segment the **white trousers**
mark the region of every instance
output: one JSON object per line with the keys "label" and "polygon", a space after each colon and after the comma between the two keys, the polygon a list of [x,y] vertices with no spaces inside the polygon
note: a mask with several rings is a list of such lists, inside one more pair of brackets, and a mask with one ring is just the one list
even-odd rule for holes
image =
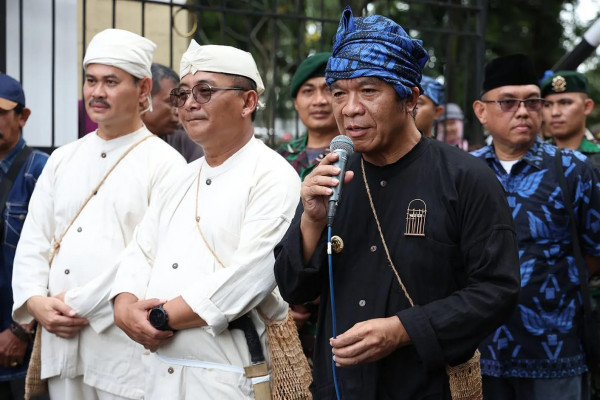
{"label": "white trousers", "polygon": [[48,379],[48,384],[50,399],[53,400],[130,400],[128,398],[112,394],[85,384],[82,376],[80,376],[75,378],[63,379],[56,377]]}

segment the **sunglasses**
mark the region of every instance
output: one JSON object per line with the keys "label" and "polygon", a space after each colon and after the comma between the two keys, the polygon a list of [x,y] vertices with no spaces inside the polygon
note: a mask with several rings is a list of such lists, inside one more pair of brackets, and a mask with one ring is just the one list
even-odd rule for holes
{"label": "sunglasses", "polygon": [[245,91],[249,89],[239,88],[241,87],[220,87],[214,86],[204,83],[200,83],[189,89],[174,88],[170,93],[170,104],[174,107],[180,108],[184,106],[190,94],[191,94],[196,102],[200,104],[204,104],[209,102],[214,91],[221,90],[240,90]]}
{"label": "sunglasses", "polygon": [[544,99],[538,98],[531,98],[529,99],[514,99],[492,100],[480,100],[484,103],[497,103],[500,107],[503,112],[513,112],[517,111],[522,102],[527,110],[528,111],[539,111],[544,103]]}

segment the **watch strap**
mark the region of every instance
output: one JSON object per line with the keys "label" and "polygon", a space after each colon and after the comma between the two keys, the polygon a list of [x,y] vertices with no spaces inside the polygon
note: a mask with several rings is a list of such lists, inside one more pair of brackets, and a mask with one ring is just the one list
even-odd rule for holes
{"label": "watch strap", "polygon": [[25,327],[21,325],[16,323],[12,323],[10,327],[11,332],[19,339],[23,341],[28,343],[33,341],[34,335],[34,330],[30,331],[28,331]]}

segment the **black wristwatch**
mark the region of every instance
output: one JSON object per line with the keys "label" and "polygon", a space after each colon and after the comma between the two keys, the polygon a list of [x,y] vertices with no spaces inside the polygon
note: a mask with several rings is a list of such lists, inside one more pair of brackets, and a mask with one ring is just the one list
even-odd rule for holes
{"label": "black wristwatch", "polygon": [[151,325],[155,328],[159,330],[172,330],[168,324],[169,320],[167,312],[164,310],[163,305],[160,305],[155,307],[150,310],[148,318]]}

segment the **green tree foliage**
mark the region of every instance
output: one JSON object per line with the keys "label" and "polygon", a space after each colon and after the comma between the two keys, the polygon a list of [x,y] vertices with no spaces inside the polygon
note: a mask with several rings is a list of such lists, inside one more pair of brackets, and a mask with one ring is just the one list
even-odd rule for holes
{"label": "green tree foliage", "polygon": [[[444,80],[448,101],[459,104],[465,112],[467,137],[473,142],[482,142],[481,129],[471,110],[472,101],[478,96],[485,62],[500,55],[522,52],[531,56],[540,78],[546,69],[551,68],[566,52],[565,47],[572,46],[565,34],[559,15],[566,5],[576,5],[578,0],[351,0],[188,0],[188,5],[196,14],[199,26],[193,37],[201,44],[226,44],[249,51],[254,55],[267,89],[262,98],[267,108],[258,114],[257,126],[266,127],[273,138],[288,130],[296,135],[303,134],[298,124],[293,122],[295,114],[289,92],[289,82],[298,64],[311,53],[331,50],[332,42],[343,9],[347,4],[352,7],[355,16],[378,14],[388,16],[400,24],[413,36],[421,39],[431,56],[423,73]],[[600,72],[590,72],[590,79],[595,87],[600,79]],[[575,36],[582,33],[580,27],[574,27]]]}
{"label": "green tree foliage", "polygon": [[564,30],[559,17],[561,11],[566,4],[573,4],[578,0],[488,0],[488,17],[486,31],[486,58],[491,59],[499,56],[517,53],[525,53],[531,57],[537,72],[541,79],[545,70],[549,69],[565,54],[564,41]]}

